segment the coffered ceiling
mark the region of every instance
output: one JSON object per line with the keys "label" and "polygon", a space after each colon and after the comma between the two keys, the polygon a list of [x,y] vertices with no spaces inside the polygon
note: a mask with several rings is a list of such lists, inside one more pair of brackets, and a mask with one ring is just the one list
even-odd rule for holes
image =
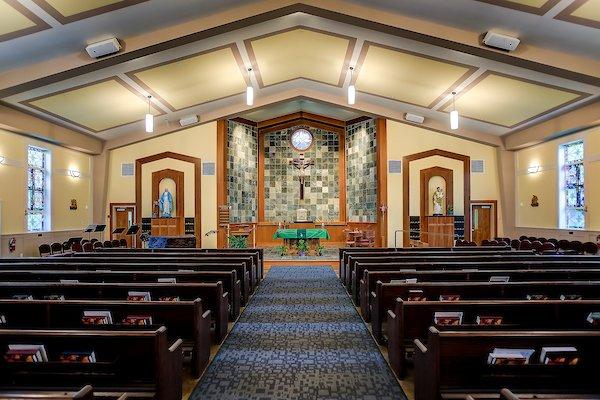
{"label": "coffered ceiling", "polygon": [[[87,0],[74,2],[66,0],[0,0],[0,72],[0,81],[20,81],[15,86],[0,86],[0,102],[86,134],[109,140],[143,131],[143,118],[148,109],[147,96],[151,96],[151,110],[158,118],[157,124],[167,126],[187,114],[219,116],[241,116],[254,120],[278,114],[284,110],[317,112],[319,107],[340,119],[351,119],[366,113],[394,117],[405,112],[419,113],[438,126],[448,120],[448,112],[455,106],[461,115],[461,130],[479,132],[492,138],[510,133],[597,100],[600,96],[600,74],[572,71],[531,59],[520,58],[469,44],[451,43],[445,39],[404,29],[393,29],[340,12],[334,14],[311,4],[296,4],[205,30],[192,28],[200,11],[217,16],[220,10],[210,1],[173,0],[170,6],[157,0]],[[490,14],[513,15],[511,22],[541,17],[544,23],[575,26],[585,41],[591,30],[598,35],[594,22],[598,22],[600,0],[456,0],[451,3],[464,8],[463,13],[477,13],[483,8]],[[120,55],[93,62],[82,52],[83,42],[96,36],[104,18],[108,27],[112,19],[132,23],[122,32],[139,35],[130,39],[115,33],[122,41],[125,51]],[[26,45],[30,37],[51,38],[62,29],[65,36],[80,35],[81,46],[73,54],[65,47],[62,57],[40,61],[42,56]],[[405,12],[395,18],[408,18],[427,11],[418,5],[436,4],[430,11],[429,24],[442,18],[439,14],[450,3],[443,0],[416,0],[384,5],[376,0],[359,2],[378,12]],[[156,42],[130,52],[128,47],[140,42],[143,18],[158,11],[164,12],[164,19],[157,19],[157,26],[173,24],[143,38]],[[600,54],[593,45],[587,45],[589,58],[580,59],[579,48],[563,55],[599,65]],[[244,93],[248,83],[255,87],[257,111],[246,106]],[[28,80],[19,71],[34,71],[38,68],[55,68],[55,73]],[[252,6],[225,0],[220,7],[234,4],[238,7],[224,12],[233,20],[234,11],[250,13]],[[357,104],[349,108],[346,103],[346,86],[356,84]],[[60,69],[59,63],[67,59],[80,66]],[[445,20],[450,33],[461,22]],[[15,61],[12,57],[21,44],[23,57]],[[497,22],[492,19],[487,29],[498,29]],[[542,31],[532,41],[544,41]],[[527,37],[522,37],[524,49],[528,46]],[[453,106],[452,91],[458,92]],[[562,42],[551,51],[562,50]]]}

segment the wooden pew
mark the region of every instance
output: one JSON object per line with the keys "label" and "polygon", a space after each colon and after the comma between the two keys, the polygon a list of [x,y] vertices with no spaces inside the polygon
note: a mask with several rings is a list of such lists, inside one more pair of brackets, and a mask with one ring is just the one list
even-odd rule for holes
{"label": "wooden pew", "polygon": [[411,284],[403,283],[385,283],[377,282],[376,291],[371,293],[371,324],[373,335],[379,344],[385,344],[383,325],[388,310],[393,309],[397,298],[408,299],[409,290],[423,290],[428,300],[438,300],[440,295],[460,295],[462,300],[493,300],[497,299],[516,300],[525,300],[527,295],[545,294],[550,299],[559,299],[560,295],[579,294],[585,299],[600,299],[600,281],[540,281],[536,282],[516,282],[500,283],[478,282],[427,282]]}
{"label": "wooden pew", "polygon": [[136,282],[158,282],[158,278],[175,278],[177,283],[195,283],[222,282],[224,292],[230,293],[230,320],[234,320],[239,316],[241,299],[240,282],[237,278],[236,270],[224,272],[216,271],[88,271],[24,270],[0,270],[0,281],[13,282],[33,282],[37,281],[48,282],[60,282],[64,280],[76,280],[83,283],[98,282],[113,282],[117,283]]}
{"label": "wooden pew", "polygon": [[[199,272],[210,271],[228,272],[235,271],[240,281],[240,302],[242,306],[246,304],[251,294],[251,287],[249,277],[249,273],[243,263],[236,264],[208,263],[181,264],[173,263],[144,262],[134,263],[127,263],[105,262],[99,259],[95,262],[85,263],[80,263],[76,261],[72,261],[61,263],[54,262],[46,263],[44,259],[36,263],[30,262],[27,263],[3,264],[0,259],[0,270],[4,269],[13,271],[24,270],[42,270],[57,271],[61,270],[72,271],[125,271],[129,272],[144,271],[153,271],[168,274],[172,272],[178,272],[195,271]],[[76,260],[72,258],[70,260]]]}
{"label": "wooden pew", "polygon": [[[48,400],[94,400],[94,395],[93,388],[87,384],[81,390],[69,392],[61,391],[49,391],[27,392],[0,392],[0,400],[25,400],[29,399]],[[122,396],[118,399],[121,400]]]}
{"label": "wooden pew", "polygon": [[[1,328],[18,329],[70,329],[115,330],[150,329],[150,326],[132,326],[122,325],[121,321],[129,315],[146,315],[151,317],[156,329],[162,325],[167,326],[170,339],[182,339],[184,348],[191,348],[191,372],[193,377],[198,378],[208,364],[211,344],[210,331],[210,310],[203,311],[201,299],[197,299],[193,301],[161,302],[154,301],[146,302],[95,300],[66,300],[62,301],[46,300],[11,300],[1,299],[0,304],[0,315],[4,315],[7,321]],[[114,324],[104,325],[83,325],[82,318],[84,311],[111,311]]]}
{"label": "wooden pew", "polygon": [[228,330],[228,293],[224,292],[222,283],[178,283],[174,284],[166,283],[66,283],[40,282],[0,282],[0,298],[9,299],[16,295],[32,295],[34,299],[42,299],[46,296],[63,295],[66,300],[118,300],[122,301],[127,299],[129,291],[146,291],[151,293],[152,299],[157,299],[163,296],[177,296],[182,300],[192,301],[198,298],[202,299],[203,309],[211,312],[211,319],[214,324],[214,340],[219,343],[225,338]]}
{"label": "wooden pew", "polygon": [[393,271],[410,269],[417,270],[438,270],[469,269],[487,270],[494,269],[560,269],[573,268],[577,269],[590,268],[600,268],[600,258],[594,260],[585,256],[574,256],[576,259],[568,259],[572,256],[564,256],[566,259],[546,259],[545,256],[537,256],[532,260],[506,259],[493,260],[493,259],[488,260],[458,259],[450,261],[441,261],[397,262],[379,263],[357,262],[353,271],[350,292],[356,305],[360,305],[360,280],[364,278],[364,271]]}
{"label": "wooden pew", "polygon": [[441,281],[452,282],[471,281],[488,282],[491,277],[509,277],[511,282],[528,281],[575,280],[579,281],[586,280],[600,280],[600,264],[598,268],[590,269],[586,268],[578,269],[535,269],[513,270],[509,269],[493,270],[476,270],[472,269],[464,270],[427,270],[419,271],[411,270],[389,271],[373,271],[365,270],[360,285],[360,301],[361,313],[366,322],[370,322],[370,312],[369,293],[375,290],[376,282],[388,283],[392,281],[404,281],[408,279],[415,279],[419,282],[436,282]]}
{"label": "wooden pew", "polygon": [[100,248],[95,251],[99,253],[120,253],[124,251],[127,251],[133,254],[150,253],[164,255],[168,255],[176,253],[181,254],[201,254],[223,255],[231,256],[229,255],[240,256],[251,255],[259,268],[260,276],[261,281],[264,277],[264,250],[261,248],[253,248],[239,249],[235,248],[215,249],[144,249],[104,248]]}
{"label": "wooden pew", "polygon": [[[391,367],[399,377],[403,378],[406,374],[407,365],[405,355],[407,347],[411,347],[414,339],[426,339],[429,327],[434,325],[434,316],[436,312],[463,312],[463,323],[459,326],[442,326],[437,329],[485,330],[504,329],[536,330],[547,329],[577,329],[582,330],[594,328],[586,321],[590,312],[596,312],[600,310],[600,300],[563,301],[559,300],[538,301],[516,300],[477,300],[450,302],[431,301],[421,302],[413,302],[405,301],[399,298],[395,303],[393,310],[387,310],[387,321],[388,353]],[[479,325],[475,324],[477,316],[500,316],[504,319],[501,326]]]}
{"label": "wooden pew", "polygon": [[[440,331],[434,327],[430,327],[426,345],[417,338],[415,342],[415,400],[464,399],[471,393],[495,393],[508,386],[512,391],[535,393],[567,393],[596,394],[600,393],[598,374],[600,367],[600,331],[502,331],[498,330],[484,331]],[[542,365],[538,362],[541,348],[548,346],[575,346],[581,356],[582,362],[575,366]],[[487,365],[487,357],[493,348],[536,349],[530,365]]]}
{"label": "wooden pew", "polygon": [[[589,395],[578,393],[566,393],[556,394],[536,393],[514,394],[508,389],[505,388],[500,391],[499,400],[534,400],[532,399],[540,400],[596,400],[600,399],[600,395],[598,394]],[[473,398],[473,395],[469,395],[466,400],[472,400],[479,399],[479,396]],[[493,398],[497,398],[496,396]]]}
{"label": "wooden pew", "polygon": [[[182,379],[181,368],[182,360],[181,339],[169,344],[165,326],[156,330],[122,331],[98,330],[0,330],[0,349],[6,349],[9,344],[43,344],[48,354],[49,362],[28,363],[24,362],[4,362],[0,364],[0,391],[76,390],[84,384],[90,384],[98,391],[113,393],[119,396],[125,392],[130,392],[161,400],[181,400],[182,392]],[[97,359],[97,363],[61,363],[58,359],[61,352],[94,350]]]}

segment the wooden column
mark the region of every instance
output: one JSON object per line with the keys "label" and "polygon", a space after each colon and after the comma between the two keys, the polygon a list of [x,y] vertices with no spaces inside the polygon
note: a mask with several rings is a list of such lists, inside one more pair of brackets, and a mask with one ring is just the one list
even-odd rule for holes
{"label": "wooden column", "polygon": [[[222,119],[217,121],[217,146],[216,169],[217,191],[217,207],[216,214],[218,217],[220,207],[228,204],[227,166],[227,120]],[[226,247],[227,235],[226,228],[219,226],[220,221],[217,221],[217,247],[222,248]]]}
{"label": "wooden column", "polygon": [[[376,123],[377,162],[377,218],[379,234],[377,244],[383,247],[387,247],[388,226],[387,219],[387,147],[387,120],[384,118],[377,118]],[[383,213],[381,209],[385,210]]]}

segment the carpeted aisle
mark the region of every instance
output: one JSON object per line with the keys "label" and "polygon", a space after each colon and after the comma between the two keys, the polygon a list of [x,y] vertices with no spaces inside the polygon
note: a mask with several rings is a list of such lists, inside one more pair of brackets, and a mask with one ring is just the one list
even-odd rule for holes
{"label": "carpeted aisle", "polygon": [[285,399],[406,399],[404,394],[333,271],[325,267],[274,267],[270,271],[190,398],[194,400],[207,399],[246,399],[250,400]]}

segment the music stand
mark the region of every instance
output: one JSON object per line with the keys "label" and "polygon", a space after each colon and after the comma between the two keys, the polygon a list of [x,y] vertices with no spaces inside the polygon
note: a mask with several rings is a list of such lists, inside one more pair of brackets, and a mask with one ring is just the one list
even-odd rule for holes
{"label": "music stand", "polygon": [[95,233],[99,233],[99,236],[101,238],[97,240],[100,240],[103,235],[102,235],[106,228],[106,225],[104,224],[99,224],[95,226],[94,234]]}
{"label": "music stand", "polygon": [[88,225],[83,231],[83,232],[88,234],[88,240],[91,240],[91,233],[95,231],[96,227],[96,225],[94,224],[90,225]]}
{"label": "music stand", "polygon": [[140,227],[137,225],[131,225],[128,229],[125,235],[132,236],[132,247],[136,247],[135,246],[137,243],[135,241],[137,237],[138,232],[140,231]]}

